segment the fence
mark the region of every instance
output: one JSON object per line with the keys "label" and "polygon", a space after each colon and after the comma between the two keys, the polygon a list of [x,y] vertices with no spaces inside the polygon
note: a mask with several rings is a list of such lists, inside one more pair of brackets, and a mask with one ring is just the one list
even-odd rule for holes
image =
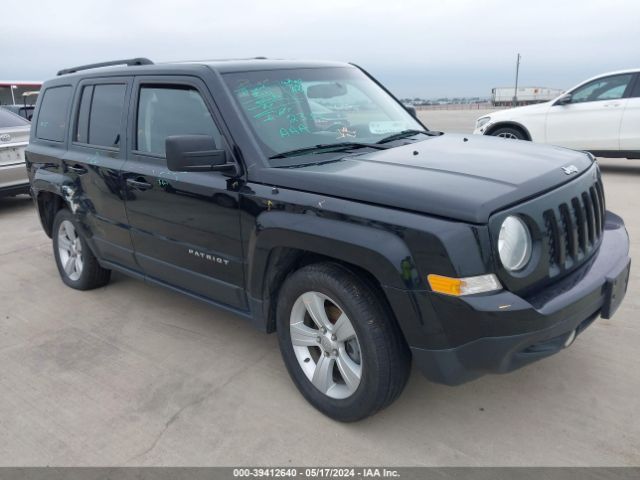
{"label": "fence", "polygon": [[449,104],[427,105],[422,105],[414,107],[418,110],[478,110],[495,109],[499,108],[494,106],[489,102],[483,102],[481,103],[457,104]]}

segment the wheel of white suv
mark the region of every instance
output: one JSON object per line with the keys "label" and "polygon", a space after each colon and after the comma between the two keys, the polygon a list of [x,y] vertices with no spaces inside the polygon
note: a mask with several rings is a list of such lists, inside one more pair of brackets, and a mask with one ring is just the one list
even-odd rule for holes
{"label": "wheel of white suv", "polygon": [[288,277],[279,294],[277,313],[277,330],[282,356],[292,379],[305,398],[316,408],[332,418],[342,421],[354,421],[370,415],[387,406],[397,398],[405,386],[410,369],[410,354],[398,326],[372,287],[365,281],[342,265],[331,263],[320,263],[304,267]]}
{"label": "wheel of white suv", "polygon": [[521,130],[514,128],[507,127],[499,128],[491,133],[491,136],[501,137],[501,138],[521,140],[526,140],[525,136]]}
{"label": "wheel of white suv", "polygon": [[63,282],[74,289],[87,290],[103,286],[109,282],[111,271],[101,267],[80,233],[73,215],[69,210],[63,209],[56,214],[53,226],[53,248],[57,266]]}

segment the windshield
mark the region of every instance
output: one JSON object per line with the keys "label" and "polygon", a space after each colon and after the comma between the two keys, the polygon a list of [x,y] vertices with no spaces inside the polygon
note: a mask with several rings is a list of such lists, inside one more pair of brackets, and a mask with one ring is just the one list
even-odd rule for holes
{"label": "windshield", "polygon": [[[394,134],[408,130],[425,130],[398,102],[358,69],[349,67],[328,68],[282,69],[223,74],[225,81],[258,140],[266,158],[276,157],[280,154],[321,145],[343,144],[347,143],[372,144]],[[318,158],[308,158],[312,155],[332,155],[331,150],[322,150],[295,157],[295,164],[317,162]],[[282,160],[273,159],[269,162],[275,166],[282,165]]]}

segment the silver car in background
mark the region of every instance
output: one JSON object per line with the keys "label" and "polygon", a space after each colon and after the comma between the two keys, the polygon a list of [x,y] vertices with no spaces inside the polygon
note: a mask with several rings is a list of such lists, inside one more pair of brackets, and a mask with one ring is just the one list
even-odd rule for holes
{"label": "silver car in background", "polygon": [[29,192],[29,183],[25,163],[24,151],[29,141],[30,123],[20,116],[0,107],[0,197],[17,195]]}

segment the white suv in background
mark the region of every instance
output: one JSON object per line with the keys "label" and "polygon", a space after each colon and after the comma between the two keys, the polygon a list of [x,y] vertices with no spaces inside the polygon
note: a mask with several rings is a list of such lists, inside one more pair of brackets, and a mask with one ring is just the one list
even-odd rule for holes
{"label": "white suv in background", "polygon": [[579,150],[586,150],[598,156],[615,157],[640,158],[640,69],[636,69],[607,73],[590,79],[576,86],[557,98],[548,102],[493,112],[477,119],[474,133],[514,139],[522,139],[542,143],[547,143]]}

